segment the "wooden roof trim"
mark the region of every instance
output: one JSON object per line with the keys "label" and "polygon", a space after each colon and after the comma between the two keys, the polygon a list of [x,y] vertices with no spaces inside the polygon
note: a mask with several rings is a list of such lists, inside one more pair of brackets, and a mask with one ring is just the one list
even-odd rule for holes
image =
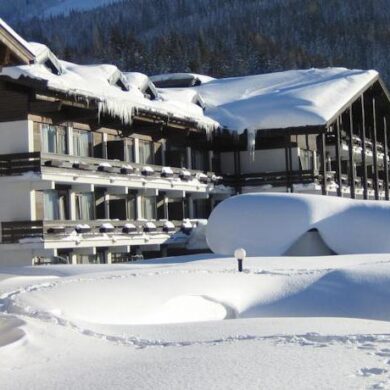
{"label": "wooden roof trim", "polygon": [[25,44],[16,39],[16,37],[12,35],[9,31],[0,24],[0,40],[13,54],[16,57],[25,65],[31,64],[35,59],[35,55],[25,45]]}

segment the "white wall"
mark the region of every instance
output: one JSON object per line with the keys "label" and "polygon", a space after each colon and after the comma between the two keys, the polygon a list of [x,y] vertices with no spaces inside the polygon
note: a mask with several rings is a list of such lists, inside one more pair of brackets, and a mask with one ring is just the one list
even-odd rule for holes
{"label": "white wall", "polygon": [[[266,172],[280,172],[286,170],[285,148],[280,148],[279,149],[257,150],[255,152],[254,159],[249,152],[245,151],[240,152],[241,172],[243,174]],[[221,165],[222,173],[227,174],[234,174],[234,154],[231,152],[221,153]],[[292,170],[299,170],[298,148],[291,148],[292,160]]]}
{"label": "white wall", "polygon": [[31,189],[30,183],[27,178],[25,182],[15,182],[3,180],[0,180],[0,222],[2,221],[6,222],[35,219],[35,200],[34,193]]}
{"label": "white wall", "polygon": [[0,135],[1,139],[0,146],[0,154],[20,153],[31,152],[33,151],[33,122],[30,120],[25,120],[21,121],[6,122],[0,123]]}

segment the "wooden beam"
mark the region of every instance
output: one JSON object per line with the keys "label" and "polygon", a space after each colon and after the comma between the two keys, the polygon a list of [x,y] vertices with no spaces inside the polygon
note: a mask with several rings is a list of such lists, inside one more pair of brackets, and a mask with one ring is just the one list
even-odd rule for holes
{"label": "wooden beam", "polygon": [[386,200],[389,200],[389,173],[388,152],[388,145],[387,126],[387,122],[386,117],[383,118],[384,124],[384,135],[383,133],[384,139],[384,168],[384,178],[385,196]]}
{"label": "wooden beam", "polygon": [[336,146],[335,144],[336,150],[336,181],[338,186],[337,191],[338,196],[341,197],[342,195],[342,169],[341,165],[340,144],[340,118],[337,118],[336,123]]}
{"label": "wooden beam", "polygon": [[353,114],[352,107],[351,105],[349,112],[349,135],[348,139],[349,143],[349,172],[350,190],[351,198],[356,198],[355,179],[356,179],[355,174],[355,167],[353,147]]}
{"label": "wooden beam", "polygon": [[368,194],[367,175],[367,171],[366,150],[366,129],[365,116],[365,112],[364,95],[361,95],[361,99],[362,119],[361,135],[362,145],[362,156],[363,178],[363,193],[364,199],[368,199]]}
{"label": "wooden beam", "polygon": [[374,175],[374,183],[375,199],[379,201],[379,192],[378,173],[378,169],[377,148],[377,129],[376,108],[376,103],[375,98],[374,96],[372,100],[373,112],[373,153]]}
{"label": "wooden beam", "polygon": [[327,195],[327,177],[326,156],[326,135],[324,132],[320,137],[320,143],[319,147],[320,155],[320,159],[322,163],[322,178],[323,176],[322,185],[322,193],[323,195]]}

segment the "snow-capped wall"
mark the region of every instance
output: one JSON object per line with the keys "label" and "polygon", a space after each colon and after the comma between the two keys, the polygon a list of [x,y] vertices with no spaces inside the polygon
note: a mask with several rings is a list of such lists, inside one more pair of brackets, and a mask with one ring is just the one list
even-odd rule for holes
{"label": "snow-capped wall", "polygon": [[207,228],[207,239],[209,246],[213,252],[225,255],[232,255],[235,249],[241,247],[245,248],[249,256],[274,256],[283,255],[309,231],[316,229],[324,242],[330,250],[338,254],[365,253],[390,253],[390,203],[385,201],[366,201],[311,195],[289,194],[247,194],[230,198],[218,205],[211,214]]}

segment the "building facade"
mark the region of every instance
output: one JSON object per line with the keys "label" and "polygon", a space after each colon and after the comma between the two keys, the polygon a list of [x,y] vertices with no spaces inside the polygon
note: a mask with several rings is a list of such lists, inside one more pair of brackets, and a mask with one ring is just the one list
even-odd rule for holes
{"label": "building facade", "polygon": [[[349,90],[324,123],[267,128],[255,132],[245,131],[237,132],[222,125],[214,126],[216,119],[207,117],[208,95],[193,91],[203,81],[192,75],[156,78],[152,81],[137,74],[123,74],[113,66],[79,67],[59,61],[50,50],[26,42],[3,22],[0,26],[0,49],[2,70],[0,76],[0,213],[1,228],[0,264],[23,265],[54,263],[88,264],[93,263],[119,263],[150,256],[156,257],[196,250],[207,250],[206,244],[192,246],[191,238],[216,205],[224,199],[237,193],[267,191],[300,192],[368,199],[389,200],[389,167],[387,122],[390,111],[389,95],[379,76],[374,75],[351,94]],[[129,108],[137,98],[131,95],[135,88],[143,105]],[[164,94],[177,95],[176,100],[160,99]],[[254,148],[247,147],[253,141]]]}

